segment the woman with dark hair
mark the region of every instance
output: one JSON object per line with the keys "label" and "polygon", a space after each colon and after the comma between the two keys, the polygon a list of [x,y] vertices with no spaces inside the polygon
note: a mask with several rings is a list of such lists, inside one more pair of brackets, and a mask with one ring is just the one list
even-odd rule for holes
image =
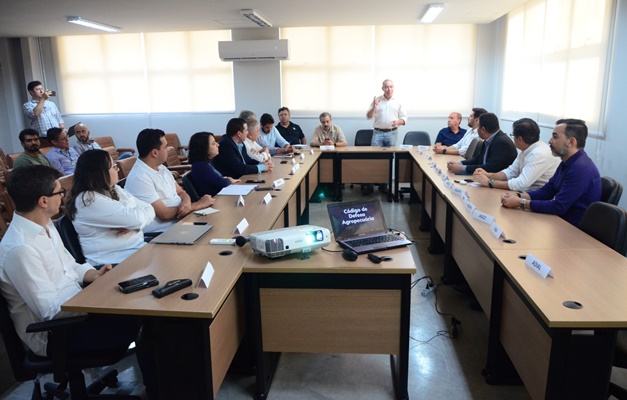
{"label": "woman with dark hair", "polygon": [[74,227],[78,234],[83,253],[88,262],[93,265],[116,264],[121,262],[145,244],[142,229],[155,219],[155,213],[152,206],[134,197],[117,185],[118,179],[118,168],[106,150],[87,150],[78,159],[74,175],[74,181],[66,207],[67,216],[73,221]]}
{"label": "woman with dark hair", "polygon": [[194,186],[199,196],[207,194],[214,196],[223,188],[231,184],[240,182],[240,180],[229,177],[225,177],[212,165],[211,160],[219,154],[219,145],[212,132],[197,132],[190,138],[188,159],[192,167],[190,175]]}

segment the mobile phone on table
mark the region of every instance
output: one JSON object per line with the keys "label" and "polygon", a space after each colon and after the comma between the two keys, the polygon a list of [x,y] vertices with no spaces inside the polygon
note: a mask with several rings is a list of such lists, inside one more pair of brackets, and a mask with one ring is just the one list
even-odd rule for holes
{"label": "mobile phone on table", "polygon": [[135,278],[125,281],[118,283],[119,289],[124,293],[130,293],[147,288],[158,285],[160,283],[154,275],[147,275],[141,277]]}
{"label": "mobile phone on table", "polygon": [[265,183],[266,181],[262,179],[250,179],[245,182],[247,183]]}

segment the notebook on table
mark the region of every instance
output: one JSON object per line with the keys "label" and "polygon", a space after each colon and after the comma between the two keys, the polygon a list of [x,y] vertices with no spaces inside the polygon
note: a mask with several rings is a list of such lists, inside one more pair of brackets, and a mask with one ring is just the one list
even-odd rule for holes
{"label": "notebook on table", "polygon": [[410,241],[403,237],[389,232],[384,217],[379,200],[369,200],[367,201],[356,201],[328,204],[327,207],[335,239],[341,247],[351,249],[359,254],[389,249],[409,245]]}
{"label": "notebook on table", "polygon": [[213,228],[213,225],[205,224],[192,224],[180,223],[173,226],[158,236],[153,239],[150,243],[174,244],[183,245],[192,245],[204,235]]}

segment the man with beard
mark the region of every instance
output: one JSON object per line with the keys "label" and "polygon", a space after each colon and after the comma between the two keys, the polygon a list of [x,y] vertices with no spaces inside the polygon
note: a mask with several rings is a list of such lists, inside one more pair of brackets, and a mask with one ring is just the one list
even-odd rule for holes
{"label": "man with beard", "polygon": [[49,161],[40,151],[40,144],[39,133],[34,129],[29,128],[21,131],[19,135],[20,142],[25,151],[15,160],[13,167],[14,169],[28,165],[42,165],[50,167],[51,165]]}
{"label": "man with beard", "polygon": [[450,146],[446,146],[436,143],[433,149],[435,153],[439,154],[456,155],[460,155],[467,158],[466,153],[473,139],[480,138],[477,131],[478,129],[479,119],[481,115],[488,112],[482,108],[473,108],[468,118],[468,127],[470,128],[458,142]]}
{"label": "man with beard", "polygon": [[520,208],[524,210],[528,209],[535,212],[557,215],[577,227],[585,211],[590,204],[601,199],[601,181],[599,172],[593,161],[589,157],[584,150],[588,129],[584,121],[576,119],[559,119],[556,124],[549,142],[552,153],[562,160],[553,176],[546,185],[537,190],[526,193],[518,193],[506,192],[501,197],[501,204],[508,208]]}

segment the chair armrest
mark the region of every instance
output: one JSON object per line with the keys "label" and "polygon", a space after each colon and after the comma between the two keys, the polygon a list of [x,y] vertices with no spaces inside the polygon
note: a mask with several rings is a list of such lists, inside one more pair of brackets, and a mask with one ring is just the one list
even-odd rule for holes
{"label": "chair armrest", "polygon": [[50,320],[29,324],[26,329],[27,333],[41,332],[45,331],[49,331],[61,328],[66,328],[75,325],[84,321],[88,318],[87,314],[83,315],[65,318],[61,318]]}
{"label": "chair armrest", "polygon": [[177,165],[173,166],[166,167],[171,171],[178,171],[176,172],[182,171],[186,171],[191,170],[191,165]]}
{"label": "chair armrest", "polygon": [[135,154],[135,150],[131,148],[117,148],[118,153],[131,152],[129,153]]}

